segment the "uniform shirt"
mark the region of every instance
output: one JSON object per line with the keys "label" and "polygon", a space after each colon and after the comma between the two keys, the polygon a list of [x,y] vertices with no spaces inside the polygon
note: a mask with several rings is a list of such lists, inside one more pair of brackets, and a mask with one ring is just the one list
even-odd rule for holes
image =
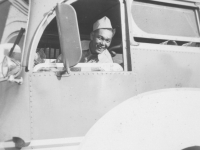
{"label": "uniform shirt", "polygon": [[83,50],[82,52],[82,56],[80,62],[81,63],[113,63],[112,57],[111,56],[108,50],[107,49],[102,52],[101,54],[95,55],[91,53],[89,49],[87,50]]}

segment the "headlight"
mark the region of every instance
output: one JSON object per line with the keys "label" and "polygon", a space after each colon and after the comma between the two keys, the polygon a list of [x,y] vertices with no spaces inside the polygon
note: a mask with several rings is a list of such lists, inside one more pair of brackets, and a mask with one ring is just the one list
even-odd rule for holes
{"label": "headlight", "polygon": [[2,69],[1,67],[2,73],[2,74],[4,78],[9,76],[12,75],[16,75],[20,70],[20,62],[18,62],[18,61],[7,56],[5,56],[2,63]]}

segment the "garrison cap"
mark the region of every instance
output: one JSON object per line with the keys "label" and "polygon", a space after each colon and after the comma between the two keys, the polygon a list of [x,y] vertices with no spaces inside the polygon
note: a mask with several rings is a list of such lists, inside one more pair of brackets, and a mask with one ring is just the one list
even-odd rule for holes
{"label": "garrison cap", "polygon": [[93,25],[93,31],[95,31],[95,30],[104,28],[108,29],[112,29],[112,27],[110,19],[108,17],[104,16],[104,17],[96,21]]}

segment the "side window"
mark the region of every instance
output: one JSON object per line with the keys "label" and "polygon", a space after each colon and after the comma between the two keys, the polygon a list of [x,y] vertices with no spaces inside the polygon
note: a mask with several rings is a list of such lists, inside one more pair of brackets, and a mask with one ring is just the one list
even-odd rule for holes
{"label": "side window", "polygon": [[199,46],[198,42],[200,37],[198,17],[198,10],[195,6],[193,7],[185,2],[182,4],[169,3],[157,2],[152,1],[148,2],[141,0],[134,0],[131,7],[131,11],[133,22],[134,34],[135,40],[139,42],[159,44],[169,45],[190,46]]}
{"label": "side window", "polygon": [[[113,27],[117,31],[113,38],[110,46],[108,49],[108,51],[112,57],[113,63],[112,64],[108,63],[79,63],[75,66],[71,68],[71,71],[123,71],[123,61],[122,57],[123,53],[122,46],[122,41],[120,13],[120,4],[117,2],[108,3],[105,1],[99,1],[97,3],[90,1],[79,1],[72,4],[76,12],[77,16],[78,23],[81,43],[82,53],[89,50],[90,39],[90,35],[92,31],[94,22],[99,19],[105,16],[109,18]],[[48,25],[43,34],[38,45],[37,50],[35,56],[34,65],[35,63],[34,70],[35,72],[44,71],[52,71],[56,70],[55,68],[63,68],[61,49],[60,51],[60,45],[58,33],[58,29],[56,19],[55,17],[49,25]],[[89,2],[90,6],[94,6],[92,10],[87,9]]]}

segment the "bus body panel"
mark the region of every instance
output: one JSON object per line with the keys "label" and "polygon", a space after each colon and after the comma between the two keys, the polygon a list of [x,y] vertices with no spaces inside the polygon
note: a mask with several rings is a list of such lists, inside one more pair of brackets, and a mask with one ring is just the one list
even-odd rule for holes
{"label": "bus body panel", "polygon": [[163,46],[157,47],[148,48],[147,46],[141,47],[134,47],[131,49],[132,63],[132,69],[137,75],[136,80],[136,84],[138,93],[141,93],[153,90],[168,88],[174,88],[191,87],[200,88],[200,78],[199,80],[200,72],[200,53],[199,48],[188,48],[173,46]]}
{"label": "bus body panel", "polygon": [[23,76],[24,83],[21,85],[15,83],[11,83],[7,81],[1,82],[0,85],[0,92],[1,90],[0,97],[0,141],[7,141],[12,140],[13,137],[19,137],[25,140],[25,141],[29,141],[30,139],[30,126],[29,99],[30,95],[29,94],[29,90],[28,73],[27,73],[22,72]]}
{"label": "bus body panel", "polygon": [[73,73],[69,76],[64,76],[60,79],[53,73],[41,73],[32,73],[30,80],[30,87],[31,97],[30,101],[32,124],[32,139],[60,138],[73,137],[77,137],[84,136],[94,123],[109,110],[123,101],[135,95],[136,95],[135,84],[134,77],[135,79],[135,74],[126,72],[120,73],[105,72],[85,73]]}

